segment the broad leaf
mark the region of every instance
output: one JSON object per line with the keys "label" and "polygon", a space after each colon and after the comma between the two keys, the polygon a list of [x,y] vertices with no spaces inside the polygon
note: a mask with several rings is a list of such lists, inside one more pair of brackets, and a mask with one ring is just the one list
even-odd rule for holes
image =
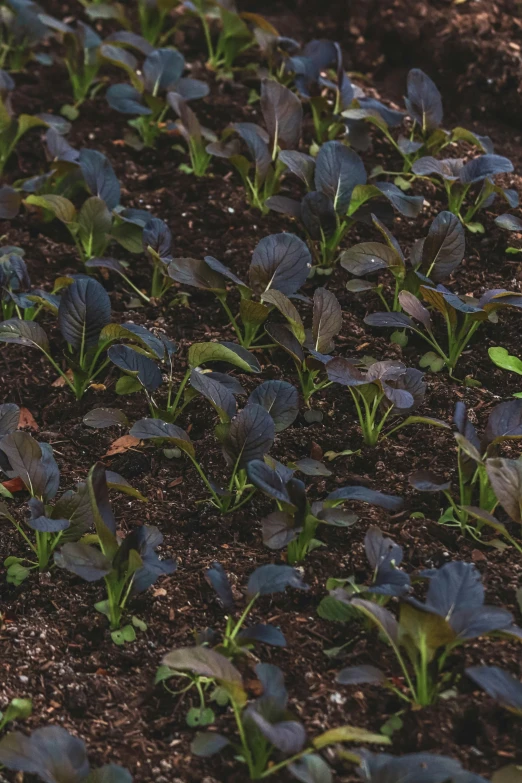
{"label": "broad leaf", "polygon": [[311,255],[305,243],[295,235],[286,233],[267,236],[261,240],[255,248],[249,270],[249,277],[252,288],[261,293],[270,288],[276,289],[289,297],[297,292],[307,279],[312,265]]}
{"label": "broad leaf", "polygon": [[304,590],[308,590],[309,586],[302,581],[302,577],[296,569],[286,565],[281,565],[269,564],[257,568],[250,576],[247,586],[247,596],[249,599],[257,595],[265,595],[283,592],[288,587]]}
{"label": "broad leaf", "polygon": [[245,349],[232,343],[224,342],[208,342],[206,343],[195,343],[189,348],[188,355],[188,363],[190,367],[196,368],[208,362],[225,362],[233,365],[241,369],[246,372],[252,372],[257,373],[262,370],[255,356]]}
{"label": "broad leaf", "polygon": [[226,460],[231,465],[237,465],[240,469],[245,468],[250,461],[260,459],[268,452],[272,445],[275,433],[274,421],[268,412],[260,405],[252,403],[245,408],[231,421],[223,449]]}
{"label": "broad leaf", "polygon": [[263,116],[273,147],[294,150],[299,144],[303,114],[302,102],[291,90],[274,80],[266,80],[262,82],[260,103]]}
{"label": "broad leaf", "polygon": [[315,187],[330,198],[337,213],[341,215],[346,213],[355,185],[366,184],[366,173],[362,160],[354,151],[337,141],[329,141],[321,146],[316,160],[315,175]]}
{"label": "broad leaf", "polygon": [[276,433],[284,430],[294,422],[298,414],[299,406],[299,398],[297,390],[290,384],[284,381],[273,380],[265,382],[256,388],[249,397],[248,404],[252,404],[260,405],[269,413],[273,420]]}
{"label": "broad leaf", "polygon": [[241,674],[227,658],[211,649],[204,647],[186,647],[174,650],[163,657],[162,663],[174,670],[181,671],[189,671],[195,674],[215,679],[230,695],[236,704],[243,705],[247,698],[243,687]]}
{"label": "broad leaf", "polygon": [[55,553],[54,558],[56,564],[60,567],[70,571],[85,580],[91,582],[100,580],[111,572],[112,568],[111,561],[96,547],[79,543],[66,543]]}
{"label": "broad leaf", "polygon": [[109,297],[102,285],[93,279],[82,278],[74,281],[62,294],[58,311],[58,325],[64,338],[73,348],[82,350],[98,343],[101,330],[109,323],[111,315],[111,306]]}

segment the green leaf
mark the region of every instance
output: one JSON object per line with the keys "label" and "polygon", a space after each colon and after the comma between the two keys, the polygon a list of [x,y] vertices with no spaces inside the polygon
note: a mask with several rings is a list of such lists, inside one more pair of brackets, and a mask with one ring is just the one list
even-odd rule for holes
{"label": "green leaf", "polygon": [[430,351],[423,355],[419,361],[419,366],[422,368],[429,368],[433,372],[438,372],[442,370],[445,364],[444,359],[434,352]]}
{"label": "green leaf", "polygon": [[112,223],[112,217],[104,201],[100,197],[92,196],[85,201],[79,213],[77,221],[78,225],[78,235],[86,255],[90,258],[103,255],[108,241],[108,234],[111,229]]}
{"label": "green leaf", "polygon": [[140,630],[140,631],[144,632],[148,629],[147,623],[146,623],[139,618],[133,615],[131,619],[132,623],[132,625]]}
{"label": "green leaf", "polygon": [[135,377],[124,375],[118,379],[117,384],[116,382],[115,390],[118,395],[125,395],[134,393],[142,390],[142,386],[140,382]]}
{"label": "green leaf", "polygon": [[318,615],[323,619],[333,621],[333,622],[344,623],[351,621],[357,616],[357,612],[348,604],[342,602],[331,596],[327,596],[322,599],[317,609]]}
{"label": "green leaf", "polygon": [[503,369],[514,372],[522,376],[522,360],[509,354],[506,348],[500,347],[490,347],[488,351],[489,356],[495,365]]}
{"label": "green leaf", "polygon": [[110,609],[109,600],[105,599],[94,604],[95,610],[99,612],[105,616],[110,620]]}
{"label": "green leaf", "polygon": [[234,350],[222,343],[214,342],[194,343],[190,348],[188,354],[188,363],[191,368],[196,368],[208,362],[222,361],[233,365],[241,369],[246,372],[260,372],[260,367],[255,357],[247,351],[236,346]]}
{"label": "green leaf", "polygon": [[404,724],[401,718],[397,715],[392,715],[380,728],[381,733],[390,738],[394,733],[398,731],[402,728]]}
{"label": "green leaf", "polygon": [[451,426],[445,422],[441,420],[427,416],[413,415],[408,417],[402,422],[400,426],[403,427],[418,423],[421,424],[425,424],[441,428],[451,429]]}
{"label": "green leaf", "polygon": [[136,637],[136,633],[132,625],[127,625],[122,628],[111,632],[111,637],[114,643],[119,646],[123,646],[125,643],[129,643],[135,641]]}
{"label": "green leaf", "polygon": [[390,342],[399,346],[404,347],[408,344],[408,336],[404,330],[395,330],[390,337]]}
{"label": "green leaf", "polygon": [[402,603],[400,610],[400,631],[401,639],[408,637],[419,651],[424,643],[429,651],[429,660],[432,660],[436,650],[449,644],[455,639],[456,635],[446,619],[439,615],[424,611],[406,603]]}
{"label": "green leaf", "polygon": [[69,199],[58,195],[51,194],[42,196],[30,195],[24,200],[24,203],[39,207],[43,209],[51,211],[57,219],[64,223],[69,224],[74,223],[77,214],[73,203]]}
{"label": "green leaf", "polygon": [[188,711],[186,719],[187,725],[193,728],[196,727],[202,727],[210,725],[215,721],[215,713],[210,707],[200,707],[202,708],[193,707]]}
{"label": "green leaf", "polygon": [[226,689],[230,696],[237,704],[242,706],[246,703],[247,697],[243,687],[241,674],[227,658],[211,649],[200,646],[175,649],[163,657],[162,663],[175,670],[186,671],[213,679]]}
{"label": "green leaf", "polygon": [[6,576],[6,581],[11,584],[18,586],[28,577],[30,573],[30,569],[24,567],[18,563],[14,563],[8,568]]}
{"label": "green leaf", "polygon": [[470,232],[475,233],[483,234],[485,233],[485,229],[482,223],[478,222],[471,222],[465,224],[468,229]]}
{"label": "green leaf", "polygon": [[336,728],[327,731],[312,740],[312,745],[317,749],[321,749],[327,746],[343,742],[381,744],[387,745],[391,744],[390,739],[380,734],[373,733],[363,728],[346,725]]}
{"label": "green leaf", "polygon": [[20,719],[28,718],[32,713],[32,699],[13,698],[7,707],[4,713],[0,715],[0,723],[4,726],[8,723]]}

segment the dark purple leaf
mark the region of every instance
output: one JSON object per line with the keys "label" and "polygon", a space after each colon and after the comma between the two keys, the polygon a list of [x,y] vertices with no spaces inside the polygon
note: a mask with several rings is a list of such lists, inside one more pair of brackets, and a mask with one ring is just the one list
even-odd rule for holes
{"label": "dark purple leaf", "polygon": [[101,198],[105,203],[109,210],[113,210],[120,202],[120,186],[111,164],[103,154],[94,150],[82,149],[79,155],[79,163],[81,171],[88,188],[92,195]]}
{"label": "dark purple leaf", "polygon": [[0,405],[0,438],[3,438],[4,436],[16,431],[19,425],[18,424],[20,416],[20,410],[17,404],[11,403],[5,403]]}
{"label": "dark purple leaf", "polygon": [[83,278],[75,280],[62,294],[58,311],[58,324],[63,337],[73,348],[81,350],[85,347],[97,345],[101,330],[110,322],[111,314],[111,305],[109,296],[101,284],[94,279]]}
{"label": "dark purple leaf", "polygon": [[109,559],[96,547],[80,543],[71,542],[63,545],[59,551],[55,552],[54,559],[56,564],[60,567],[72,572],[76,575],[89,582],[98,581],[110,573],[112,569],[112,565]]}
{"label": "dark purple leaf", "polygon": [[30,736],[17,732],[11,732],[0,740],[0,763],[9,769],[19,771],[37,776],[46,783],[62,783],[85,780],[89,774],[89,767],[84,741],[70,734],[60,726],[53,725],[34,730]]}
{"label": "dark purple leaf", "polygon": [[353,191],[355,187],[366,183],[366,172],[362,160],[354,151],[337,141],[330,141],[322,145],[317,156],[315,171],[315,184],[316,190],[321,191],[330,198],[337,213],[341,215],[345,214],[350,202]]}
{"label": "dark purple leaf", "polygon": [[136,422],[130,430],[129,434],[141,440],[156,439],[166,440],[194,457],[194,448],[190,438],[184,430],[174,424],[165,422],[159,419],[149,418],[145,418]]}
{"label": "dark purple leaf", "polygon": [[500,216],[495,219],[495,224],[504,229],[509,231],[518,232],[522,232],[522,219],[516,216],[512,215],[506,213]]}
{"label": "dark purple leaf", "polygon": [[408,479],[409,483],[416,489],[422,492],[440,492],[449,491],[452,482],[446,481],[438,476],[434,472],[427,470],[418,470],[411,474]]}
{"label": "dark purple leaf", "polygon": [[257,642],[267,644],[271,646],[282,647],[286,647],[286,640],[282,632],[277,628],[268,624],[256,624],[241,630],[236,638],[242,643]]}
{"label": "dark purple leaf", "polygon": [[513,165],[509,159],[503,156],[486,154],[473,159],[464,165],[460,172],[460,181],[466,184],[472,184],[501,173],[509,173],[514,170]]}
{"label": "dark purple leaf", "polygon": [[261,240],[255,248],[249,270],[249,276],[252,287],[258,292],[262,292],[270,288],[276,289],[287,296],[291,296],[299,290],[306,280],[312,265],[310,252],[304,242],[293,234],[283,233],[268,236]]}
{"label": "dark purple leaf", "polygon": [[420,126],[423,131],[436,129],[441,125],[443,116],[442,98],[438,89],[433,81],[421,70],[416,68],[410,70],[408,74],[407,85],[407,95],[405,98],[405,105],[410,115]]}
{"label": "dark purple leaf", "polygon": [[405,194],[402,190],[392,183],[384,182],[378,182],[374,184],[390,202],[395,209],[403,215],[410,218],[416,218],[422,210],[424,201],[424,197],[420,196],[414,196]]}
{"label": "dark purple leaf", "polygon": [[183,55],[175,49],[169,48],[161,48],[152,51],[146,58],[143,65],[143,75],[146,90],[156,96],[158,92],[174,88],[181,77],[185,66],[185,61]]}
{"label": "dark purple leaf", "polygon": [[162,384],[162,375],[160,370],[153,360],[125,345],[113,345],[109,349],[107,354],[110,360],[120,369],[124,372],[137,378],[141,385],[148,391],[152,393]]}
{"label": "dark purple leaf", "polygon": [[282,150],[279,155],[279,160],[285,164],[290,171],[302,180],[309,190],[313,189],[313,184],[315,165],[315,159],[307,154],[293,150]]}
{"label": "dark purple leaf", "polygon": [[118,425],[127,426],[128,424],[128,420],[125,414],[120,409],[106,408],[94,408],[85,415],[82,420],[85,425],[93,428],[100,429]]}
{"label": "dark purple leaf", "polygon": [[130,84],[124,83],[110,85],[106,92],[106,98],[109,105],[112,109],[122,114],[139,115],[151,115],[153,111],[142,103],[142,95],[135,87]]}
{"label": "dark purple leaf", "polygon": [[279,473],[268,465],[262,460],[251,460],[247,466],[247,471],[249,479],[258,489],[277,501],[290,504],[291,499],[286,488],[285,483]]}
{"label": "dark purple leaf", "polygon": [[0,219],[5,220],[10,220],[16,217],[19,211],[20,206],[22,202],[22,194],[9,186],[4,186],[0,188]]}
{"label": "dark purple leaf", "polygon": [[162,259],[169,259],[172,241],[172,234],[168,226],[163,220],[156,218],[151,218],[146,224],[143,230],[142,238],[144,251],[147,251],[149,247]]}
{"label": "dark purple leaf", "polygon": [[212,378],[211,374],[202,372],[195,369],[191,371],[190,380],[190,384],[195,390],[208,399],[217,411],[221,418],[225,417],[228,421],[236,415],[236,402],[232,393],[228,388],[218,381]]}
{"label": "dark purple leaf", "polygon": [[248,400],[248,404],[254,403],[264,408],[270,415],[274,422],[276,433],[284,430],[294,422],[297,416],[299,408],[299,398],[297,390],[290,384],[284,381],[273,380],[264,382],[253,391]]}
{"label": "dark purple leaf", "polygon": [[212,756],[219,752],[228,745],[230,744],[227,738],[215,732],[199,732],[195,737],[190,746],[192,752],[195,756],[204,758]]}
{"label": "dark purple leaf", "polygon": [[275,427],[273,419],[264,408],[256,404],[249,404],[231,421],[225,442],[223,446],[223,453],[229,465],[237,465],[239,469],[245,468],[250,461],[262,459],[272,446],[275,434]]}
{"label": "dark purple leaf", "polygon": [[412,320],[406,315],[402,313],[390,312],[380,312],[370,314],[364,318],[364,322],[368,325],[378,327],[388,327],[396,329],[407,328],[415,329],[415,326]]}
{"label": "dark purple leaf", "polygon": [[306,733],[304,727],[299,723],[295,721],[282,721],[272,724],[265,719],[265,718],[251,706],[246,712],[245,719],[253,721],[263,736],[275,747],[279,750],[288,755],[293,755],[299,753],[304,747],[306,740]]}
{"label": "dark purple leaf", "polygon": [[460,220],[450,212],[442,211],[434,220],[431,225],[427,236],[423,243],[421,269],[423,273],[430,277],[436,282],[440,282],[450,276],[462,261],[465,251],[465,235],[464,228]]}
{"label": "dark purple leaf", "polygon": [[376,242],[365,242],[353,246],[348,250],[342,253],[340,259],[341,266],[349,272],[357,276],[362,276],[376,272],[382,269],[393,268],[399,268],[404,265],[402,259],[395,250],[386,245]]}
{"label": "dark purple leaf", "polygon": [[283,149],[295,149],[298,145],[300,140],[303,111],[301,100],[291,90],[274,80],[266,80],[262,81],[260,103],[263,116],[273,146]]}
{"label": "dark purple leaf", "polygon": [[283,196],[272,196],[266,200],[265,205],[270,209],[276,212],[287,215],[297,220],[301,220],[301,204],[299,201]]}
{"label": "dark purple leaf", "polygon": [[223,567],[219,562],[214,562],[211,568],[205,572],[205,577],[217,594],[223,606],[227,611],[232,610],[235,606],[235,602],[229,580]]}
{"label": "dark purple leaf", "polygon": [[300,205],[300,213],[299,217],[310,237],[315,240],[320,240],[323,236],[327,238],[331,237],[335,233],[337,226],[337,218],[333,203],[330,197],[319,191],[313,191],[306,194]]}
{"label": "dark purple leaf", "polygon": [[496,666],[476,666],[466,668],[465,673],[491,697],[510,709],[522,714],[522,683],[508,672]]}
{"label": "dark purple leaf", "polygon": [[519,523],[522,522],[522,463],[517,460],[501,458],[486,459],[486,470],[492,488],[501,505],[512,520]]}
{"label": "dark purple leaf", "polygon": [[270,564],[258,567],[251,575],[248,581],[247,588],[247,596],[249,599],[257,595],[266,595],[280,592],[284,592],[287,587],[291,587],[303,590],[308,590],[309,586],[302,581],[302,577],[297,570],[290,566],[284,565]]}
{"label": "dark purple leaf", "polygon": [[348,486],[332,491],[326,498],[326,502],[331,503],[332,501],[349,500],[356,500],[380,507],[390,511],[397,511],[402,507],[403,503],[402,498],[392,495],[385,494],[362,486]]}
{"label": "dark purple leaf", "polygon": [[[273,323],[265,324],[265,330],[271,339],[292,356],[297,363],[301,365],[305,358],[305,356],[301,345],[290,329],[286,325]],[[1,329],[0,331],[0,340],[1,338]]]}

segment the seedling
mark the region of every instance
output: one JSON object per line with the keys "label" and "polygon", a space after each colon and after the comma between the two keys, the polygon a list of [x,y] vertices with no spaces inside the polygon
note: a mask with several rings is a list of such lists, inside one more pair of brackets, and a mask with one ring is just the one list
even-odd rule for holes
{"label": "seedling", "polygon": [[522,295],[516,292],[510,292],[503,289],[495,289],[487,291],[478,299],[471,297],[454,294],[442,285],[433,286],[422,284],[419,290],[423,300],[443,317],[447,332],[446,345],[443,345],[435,333],[430,311],[422,304],[416,296],[407,291],[402,291],[397,298],[404,313],[394,312],[381,312],[371,314],[365,317],[365,323],[372,326],[399,329],[410,329],[422,338],[432,349],[421,358],[420,367],[428,367],[435,372],[447,366],[451,378],[459,359],[479,327],[484,321],[497,322],[498,318],[497,312],[512,307],[520,309],[522,305]]}
{"label": "seedling", "polygon": [[[463,158],[438,160],[431,156],[421,158],[412,165],[412,173],[429,179],[437,184],[437,179],[433,179],[434,175],[442,180],[446,193],[449,211],[456,215],[471,232],[485,233],[484,225],[473,220],[479,210],[489,207],[499,194],[512,208],[518,205],[518,195],[515,190],[505,189],[495,183],[493,178],[499,174],[513,172],[513,166],[510,160],[502,156],[491,154],[485,154],[466,162]],[[473,195],[473,202],[464,210],[465,205]],[[474,187],[480,184],[480,190]]]}
{"label": "seedling", "polygon": [[[372,200],[387,201],[385,213],[379,213],[389,219],[391,210],[390,205],[407,217],[416,217],[422,208],[423,197],[407,196],[391,183],[383,182],[367,185],[367,177],[363,162],[358,154],[338,141],[330,141],[322,145],[315,159],[303,153],[289,150],[280,154],[281,161],[304,182],[309,192],[300,202],[285,196],[273,196],[266,201],[270,209],[287,215],[297,220],[306,232],[313,258],[315,271],[322,274],[331,274],[336,263],[339,247],[348,230],[359,220],[367,223],[371,218],[368,202]],[[379,212],[376,204],[372,212]]]}
{"label": "seedling", "polygon": [[[357,244],[340,254],[340,265],[354,276],[346,285],[348,290],[357,293],[364,291],[372,291],[377,294],[388,312],[400,311],[399,294],[404,290],[418,296],[420,284],[442,283],[450,277],[463,260],[465,251],[465,232],[459,220],[451,212],[441,212],[433,221],[426,237],[415,243],[411,249],[408,261],[395,238],[381,221],[372,215],[373,224],[380,232],[386,243],[368,242]],[[384,270],[389,271],[394,281],[393,297],[391,303],[383,295],[383,285],[360,279]]]}
{"label": "seedling", "polygon": [[[275,81],[266,80],[262,82],[261,95],[261,109],[266,129],[253,123],[235,123],[225,132],[221,141],[209,144],[206,149],[210,154],[230,160],[241,176],[249,203],[266,215],[269,206],[265,202],[279,191],[282,175],[286,168],[286,163],[283,151],[292,149],[298,146],[301,134],[303,111],[299,98],[287,88]],[[229,139],[234,133],[238,134],[248,149],[250,160],[241,153],[241,143],[236,139]]]}
{"label": "seedling", "polygon": [[450,504],[438,521],[451,526],[460,527],[461,531],[481,540],[481,525],[470,525],[468,507],[477,505],[489,514],[493,512],[497,503],[497,497],[491,483],[491,477],[488,468],[492,457],[496,456],[501,443],[507,440],[516,440],[522,438],[522,401],[514,400],[498,404],[490,414],[484,433],[480,436],[469,418],[465,404],[459,401],[456,405],[453,420],[457,430],[455,437],[457,447],[458,491],[453,492],[451,482],[431,471],[420,470],[413,473],[409,478],[410,483],[420,492],[443,493]]}
{"label": "seedling", "polygon": [[130,145],[139,150],[145,147],[154,147],[157,139],[163,130],[165,117],[170,107],[167,97],[168,92],[174,92],[187,101],[205,97],[208,93],[208,85],[202,81],[181,76],[185,69],[185,61],[183,55],[174,49],[164,48],[152,50],[146,57],[141,69],[136,58],[129,52],[111,44],[103,44],[100,50],[100,55],[111,64],[124,70],[132,83],[112,84],[107,91],[106,97],[110,107],[118,112],[137,116],[128,123],[138,134],[129,133],[126,140]]}
{"label": "seedling", "polygon": [[[241,674],[229,659],[206,647],[197,646],[175,649],[163,658],[163,664],[177,671],[184,671],[207,678],[225,691],[234,715],[238,736],[237,740],[230,740],[223,735],[213,732],[198,733],[190,747],[195,756],[209,757],[230,746],[247,767],[250,780],[260,780],[287,768],[298,780],[311,780],[314,773],[316,780],[329,780],[331,775],[328,765],[316,752],[329,745],[345,742],[365,742],[388,745],[389,739],[352,726],[343,726],[325,732],[308,742],[304,726],[293,718],[287,709],[288,699],[281,670],[271,664],[258,664],[254,670],[263,688],[263,694],[249,706]],[[284,759],[276,760],[281,753]]]}
{"label": "seedling", "polygon": [[384,432],[383,430],[389,418],[409,414],[423,403],[426,390],[426,385],[423,379],[423,373],[413,368],[408,368],[400,362],[390,361],[373,362],[364,373],[357,366],[357,361],[338,357],[329,361],[326,365],[327,375],[331,383],[337,383],[348,388],[352,396],[365,444],[369,446],[375,446],[379,440],[386,438],[401,429],[412,424],[425,424],[449,429],[447,424],[438,419],[425,416],[409,415],[399,424]]}
{"label": "seedling", "polygon": [[64,543],[54,556],[56,564],[89,582],[104,580],[107,596],[106,600],[96,603],[95,608],[109,618],[112,640],[117,644],[135,640],[134,626],[143,627],[143,623],[139,621],[121,628],[122,616],[129,597],[141,593],[156,582],[161,575],[171,575],[176,569],[176,564],[172,559],[160,560],[156,552],[163,540],[163,536],[156,527],[144,525],[133,530],[120,543],[116,535],[116,522],[110,506],[105,468],[98,462],[89,472],[86,483],[88,504],[96,533],[96,545],[79,542]]}
{"label": "seedling", "polygon": [[299,314],[292,302],[283,294],[276,290],[266,292],[263,296],[263,301],[272,305],[285,317],[287,324],[283,325],[271,321],[265,325],[265,330],[269,337],[293,359],[296,369],[305,403],[309,408],[312,395],[329,386],[332,381],[327,378],[319,379],[321,373],[332,359],[330,353],[334,348],[333,338],[338,335],[342,327],[342,316],[341,307],[335,295],[324,288],[317,288],[314,293],[312,329],[306,330]]}
{"label": "seedling", "polygon": [[[502,215],[501,215],[495,219],[495,224],[501,228],[517,234],[522,234],[522,220],[516,216],[507,213]],[[512,254],[518,254],[522,253],[522,247],[508,246],[505,253]]]}
{"label": "seedling", "polygon": [[[67,491],[52,505],[59,488],[60,473],[54,457],[52,447],[45,443],[39,443],[27,433],[13,430],[14,422],[9,428],[8,421],[10,412],[6,411],[2,417],[2,431],[12,430],[0,440],[0,459],[2,470],[10,479],[19,478],[31,496],[28,504],[29,518],[22,523],[16,520],[4,503],[0,504],[0,516],[10,521],[31,550],[31,558],[10,556],[5,560],[4,565],[7,569],[7,581],[17,585],[29,576],[30,572],[37,569],[41,572],[47,570],[57,547],[69,542],[76,542],[92,528],[93,518],[87,502],[87,486],[83,483],[78,484],[76,489]],[[144,501],[144,497],[130,486],[123,477],[111,472],[108,476],[109,486]]]}
{"label": "seedling", "polygon": [[[294,297],[305,282],[311,269],[311,258],[308,249],[302,240],[292,234],[285,233],[268,236],[262,239],[255,248],[248,273],[249,284],[245,283],[223,264],[212,256],[206,256],[204,261],[191,258],[176,258],[171,261],[168,271],[171,278],[182,285],[192,286],[214,294],[227,314],[240,345],[246,348],[256,345],[261,337],[260,330],[267,318],[274,303],[271,298],[279,293],[285,297]],[[239,313],[235,317],[228,302],[229,292],[226,285],[237,288],[240,298]],[[259,302],[253,297],[259,297]]]}
{"label": "seedling", "polygon": [[295,470],[270,460],[264,461],[257,459],[250,462],[247,469],[248,476],[253,485],[269,497],[276,501],[278,510],[262,520],[263,543],[270,549],[277,550],[287,547],[287,560],[292,565],[302,562],[311,551],[325,544],[315,537],[320,523],[343,528],[349,528],[358,521],[358,517],[349,511],[339,508],[346,500],[356,500],[397,512],[403,502],[401,498],[381,493],[362,486],[349,486],[338,489],[328,494],[324,500],[312,503],[308,500],[304,483],[293,476]]}
{"label": "seedling", "polygon": [[[509,355],[507,349],[500,347],[490,347],[488,350],[488,355],[495,365],[508,371],[517,373],[518,375],[522,375],[522,360],[515,356]],[[522,392],[518,392],[513,395],[514,397],[521,398],[522,396]]]}
{"label": "seedling", "polygon": [[221,487],[208,477],[196,456],[194,445],[185,431],[176,426],[157,419],[143,419],[135,423],[129,433],[142,440],[153,440],[172,444],[188,456],[210,493],[209,501],[222,513],[232,513],[250,501],[256,489],[250,482],[247,471],[250,461],[262,459],[272,446],[276,431],[283,431],[296,419],[298,408],[297,392],[290,384],[280,381],[267,381],[256,389],[250,396],[246,406],[237,414],[236,402],[232,391],[220,381],[205,373],[192,371],[190,377],[192,388],[210,400],[220,417],[220,422],[215,429],[216,438],[222,445],[222,452],[226,465],[231,471],[226,487]]}
{"label": "seedling", "polygon": [[[286,647],[286,639],[279,629],[270,624],[255,624],[248,627],[243,627],[260,596],[284,592],[287,586],[305,590],[309,588],[303,582],[297,571],[289,566],[272,564],[259,567],[250,576],[247,587],[247,605],[238,617],[233,617],[236,610],[236,603],[228,577],[220,563],[215,563],[206,571],[205,578],[215,591],[226,614],[226,626],[219,643],[217,633],[212,629],[206,629],[195,634],[197,643],[211,648],[232,661],[248,655],[257,643],[280,647]],[[196,686],[199,697],[199,707],[192,707],[187,714],[187,723],[191,726],[204,726],[214,722],[215,714],[211,707],[207,706],[206,693],[215,684],[212,678],[173,671],[170,667],[163,665],[157,670],[155,682],[165,682],[175,677],[188,677],[190,683],[180,691],[170,691],[175,694],[184,693]],[[228,703],[227,694],[219,687],[214,687],[210,694],[210,700],[223,705]]]}
{"label": "seedling", "polygon": [[356,597],[349,601],[350,605],[372,621],[388,642],[398,661],[404,678],[405,690],[401,689],[380,670],[371,665],[366,665],[346,668],[337,675],[337,682],[350,685],[365,683],[382,684],[402,699],[420,706],[432,705],[455,677],[446,667],[448,657],[455,648],[477,638],[494,633],[518,637],[522,631],[514,624],[512,614],[506,610],[484,604],[484,592],[479,573],[473,564],[452,561],[439,569],[423,572],[429,583],[425,604],[414,598],[403,599],[400,604],[398,619],[386,608],[370,601]]}

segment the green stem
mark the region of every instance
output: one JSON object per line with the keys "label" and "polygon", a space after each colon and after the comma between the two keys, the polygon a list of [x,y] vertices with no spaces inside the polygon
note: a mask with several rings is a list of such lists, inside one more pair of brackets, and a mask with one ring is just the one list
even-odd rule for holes
{"label": "green stem", "polygon": [[176,395],[174,402],[171,407],[170,400],[170,389],[169,392],[169,399],[167,403],[167,409],[171,415],[176,413],[181,396],[188,381],[192,370],[191,368],[188,368],[181,382]]}

